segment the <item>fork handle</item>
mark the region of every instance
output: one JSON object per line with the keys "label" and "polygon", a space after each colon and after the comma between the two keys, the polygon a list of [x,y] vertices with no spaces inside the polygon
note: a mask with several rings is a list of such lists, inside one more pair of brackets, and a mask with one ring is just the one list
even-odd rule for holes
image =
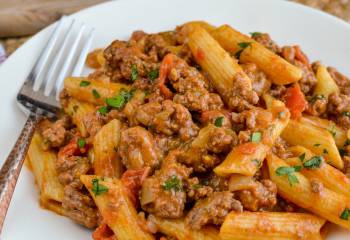
{"label": "fork handle", "polygon": [[40,116],[34,113],[30,113],[30,114],[18,139],[10,153],[5,162],[1,168],[0,173],[0,235],[2,230],[3,225],[10,202],[15,188],[16,183],[18,178],[28,149],[30,144],[30,141],[35,131],[36,126],[40,118]]}

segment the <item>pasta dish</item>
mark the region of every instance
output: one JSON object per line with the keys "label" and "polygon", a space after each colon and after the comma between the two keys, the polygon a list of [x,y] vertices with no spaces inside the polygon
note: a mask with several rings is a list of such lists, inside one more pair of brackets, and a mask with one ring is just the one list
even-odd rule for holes
{"label": "pasta dish", "polygon": [[279,47],[267,33],[255,32],[245,35],[227,25],[215,27],[203,21],[187,22],[171,31],[150,34],[135,30],[128,41],[116,40],[104,49],[96,49],[88,55],[87,65],[95,70],[86,77],[67,77],[60,95],[62,110],[55,121],[45,119],[40,122],[29,149],[26,163],[33,173],[40,191],[40,206],[71,219],[75,222],[93,230],[93,240],[110,240],[157,239],[161,240],[298,239],[324,239],[330,222],[350,230],[350,116],[350,79],[333,68],[318,62],[311,63],[298,45]]}

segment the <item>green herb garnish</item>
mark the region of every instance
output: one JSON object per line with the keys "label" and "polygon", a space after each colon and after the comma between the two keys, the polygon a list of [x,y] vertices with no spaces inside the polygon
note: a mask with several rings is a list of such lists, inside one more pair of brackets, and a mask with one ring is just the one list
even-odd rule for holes
{"label": "green herb garnish", "polygon": [[100,195],[104,193],[108,192],[108,188],[107,187],[100,184],[99,183],[99,179],[92,179],[92,191],[95,195],[96,196]]}
{"label": "green herb garnish", "polygon": [[108,106],[115,108],[120,109],[125,106],[126,103],[133,97],[134,91],[135,90],[126,91],[128,90],[122,89],[117,96],[116,96],[112,98],[106,98],[105,101]]}
{"label": "green herb garnish", "polygon": [[177,191],[182,191],[183,188],[181,180],[175,175],[174,175],[169,178],[169,179],[165,181],[163,185],[163,189],[168,191],[172,190]]}
{"label": "green herb garnish", "polygon": [[320,94],[317,94],[309,98],[309,101],[312,103],[316,102],[318,100],[325,100],[326,99],[324,95]]}
{"label": "green herb garnish", "polygon": [[294,174],[295,172],[299,172],[302,168],[302,166],[295,166],[293,167],[279,167],[275,172],[277,176],[282,176],[286,175],[291,186],[296,183],[299,183],[298,179]]}
{"label": "green herb garnish", "polygon": [[318,147],[322,144],[317,143],[313,145],[314,147]]}
{"label": "green herb garnish", "polygon": [[328,154],[329,153],[327,149],[323,149],[323,154]]}
{"label": "green herb garnish", "polygon": [[96,89],[93,89],[92,92],[93,95],[95,99],[101,98],[100,97],[100,95]]}
{"label": "green herb garnish", "polygon": [[335,124],[331,124],[333,125],[330,127],[331,128],[327,130],[331,133],[331,135],[334,137],[332,138],[336,137],[336,133],[337,133],[335,128],[336,128]]}
{"label": "green herb garnish", "polygon": [[350,118],[350,112],[349,111],[345,111],[341,113],[343,114],[341,115],[346,116]]}
{"label": "green herb garnish", "polygon": [[305,159],[306,155],[306,154],[307,153],[304,153],[300,155],[299,158],[302,163]]}
{"label": "green herb garnish", "polygon": [[131,67],[131,78],[130,76],[131,81],[135,81],[138,77],[138,70],[136,65],[134,64],[132,64]]}
{"label": "green herb garnish", "polygon": [[251,142],[258,143],[260,142],[262,137],[262,133],[260,132],[254,132],[251,136]]}
{"label": "green herb garnish", "polygon": [[261,36],[263,34],[260,32],[251,32],[250,34],[252,38],[253,36],[253,38]]}
{"label": "green herb garnish", "polygon": [[89,86],[91,83],[91,82],[83,80],[83,81],[80,82],[80,86],[83,87]]}
{"label": "green herb garnish", "polygon": [[202,187],[204,185],[197,183],[199,184],[194,184],[190,187],[193,189],[198,189]]}
{"label": "green herb garnish", "polygon": [[305,168],[312,169],[319,168],[321,165],[323,161],[323,157],[321,156],[315,156],[313,157],[309,160],[303,163],[303,165]]}
{"label": "green herb garnish", "polygon": [[239,59],[241,54],[247,47],[251,46],[252,43],[250,42],[241,42],[236,45],[238,45],[240,49],[235,53],[235,57],[238,59]]}
{"label": "green herb garnish", "polygon": [[216,118],[214,124],[216,127],[222,127],[223,122],[224,118],[224,117],[221,116],[221,117]]}
{"label": "green herb garnish", "polygon": [[106,106],[100,106],[102,107],[98,108],[98,112],[102,115],[104,116],[105,115],[108,113],[108,107]]}
{"label": "green herb garnish", "polygon": [[80,148],[84,148],[86,144],[86,143],[85,139],[81,138],[78,138],[77,143],[78,147]]}
{"label": "green herb garnish", "polygon": [[159,70],[157,69],[155,69],[153,70],[148,73],[148,77],[152,80],[154,80],[158,78],[159,74]]}
{"label": "green herb garnish", "polygon": [[348,220],[350,215],[350,209],[349,208],[345,208],[343,212],[341,213],[340,218],[344,220]]}

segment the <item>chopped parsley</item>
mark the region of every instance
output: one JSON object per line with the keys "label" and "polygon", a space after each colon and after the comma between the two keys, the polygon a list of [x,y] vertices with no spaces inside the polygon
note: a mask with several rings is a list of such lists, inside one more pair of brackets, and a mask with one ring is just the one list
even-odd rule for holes
{"label": "chopped parsley", "polygon": [[262,133],[260,132],[254,132],[251,136],[251,142],[258,143],[260,142],[262,137]]}
{"label": "chopped parsley", "polygon": [[300,161],[303,162],[305,160],[306,154],[307,153],[303,153],[303,154],[299,156]]}
{"label": "chopped parsley", "polygon": [[332,138],[336,137],[336,128],[335,130],[336,127],[334,123],[330,128],[330,129],[327,130],[331,133],[331,135],[334,137]]}
{"label": "chopped parsley", "polygon": [[107,187],[100,184],[99,183],[99,179],[98,179],[94,178],[96,179],[92,179],[92,191],[95,195],[96,196],[100,195],[104,193],[108,192],[108,188]]}
{"label": "chopped parsley", "polygon": [[323,154],[328,154],[329,153],[327,149],[323,149]]}
{"label": "chopped parsley", "polygon": [[313,157],[309,160],[303,163],[303,166],[308,169],[312,169],[319,168],[321,165],[323,161],[323,157],[321,156],[315,156]]}
{"label": "chopped parsley", "polygon": [[134,91],[135,90],[126,91],[128,90],[122,89],[121,90],[118,95],[112,98],[106,98],[105,101],[108,106],[115,108],[120,109],[125,106],[126,103],[133,97]]}
{"label": "chopped parsley", "polygon": [[345,111],[341,113],[343,114],[341,115],[346,116],[350,118],[350,112],[349,111]]}
{"label": "chopped parsley", "polygon": [[252,38],[253,36],[253,38],[261,36],[263,34],[260,32],[251,32],[250,34]]}
{"label": "chopped parsley", "polygon": [[338,150],[340,151],[339,152],[342,157],[347,156],[348,156],[348,151],[346,149],[342,148]]}
{"label": "chopped parsley", "polygon": [[80,86],[83,87],[89,86],[91,83],[91,82],[83,80],[83,81],[80,82]]}
{"label": "chopped parsley", "polygon": [[312,146],[317,147],[321,146],[321,144],[317,143]]}
{"label": "chopped parsley", "polygon": [[131,81],[135,81],[138,77],[138,70],[136,65],[134,64],[132,64],[131,67],[131,75],[130,77]]}
{"label": "chopped parsley", "polygon": [[104,116],[105,115],[108,113],[108,107],[106,106],[100,106],[102,107],[98,108],[98,112],[102,115]]}
{"label": "chopped parsley", "polygon": [[349,208],[345,208],[343,212],[341,213],[340,218],[344,220],[349,220],[350,213],[350,209]]}
{"label": "chopped parsley", "polygon": [[350,139],[347,139],[345,145],[345,146],[350,145]]}
{"label": "chopped parsley", "polygon": [[183,188],[181,180],[175,175],[174,175],[169,178],[163,184],[163,189],[167,191],[174,190],[175,192],[180,191],[182,191]]}
{"label": "chopped parsley", "polygon": [[299,172],[302,168],[302,166],[295,166],[293,167],[279,167],[275,172],[277,176],[282,176],[286,175],[291,186],[296,183],[299,183],[298,179],[294,174],[295,172]]}
{"label": "chopped parsley", "polygon": [[80,148],[84,148],[86,144],[86,143],[85,139],[81,138],[78,138],[77,143],[78,147]]}
{"label": "chopped parsley", "polygon": [[199,184],[194,184],[190,187],[193,189],[198,189],[202,187],[203,187],[203,185],[198,183]]}
{"label": "chopped parsley", "polygon": [[159,74],[159,70],[157,69],[153,69],[155,70],[151,70],[148,74],[148,77],[152,80],[154,80],[158,78]]}
{"label": "chopped parsley", "polygon": [[100,95],[96,89],[93,89],[92,92],[93,95],[95,99],[101,98],[100,97]]}
{"label": "chopped parsley", "polygon": [[324,95],[320,94],[317,94],[309,98],[309,102],[312,103],[316,102],[318,100],[325,100],[326,99]]}
{"label": "chopped parsley", "polygon": [[222,127],[223,122],[224,118],[224,117],[221,116],[221,117],[216,118],[214,124],[216,127]]}
{"label": "chopped parsley", "polygon": [[235,57],[238,59],[239,59],[241,54],[247,47],[251,46],[252,43],[250,42],[241,42],[239,43],[238,44],[238,45],[240,49],[235,53]]}

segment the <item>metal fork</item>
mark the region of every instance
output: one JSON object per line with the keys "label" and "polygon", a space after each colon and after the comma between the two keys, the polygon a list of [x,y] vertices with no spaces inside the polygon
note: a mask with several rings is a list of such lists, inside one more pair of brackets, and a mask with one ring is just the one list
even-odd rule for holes
{"label": "metal fork", "polygon": [[39,57],[19,92],[17,96],[17,101],[22,108],[28,113],[29,111],[29,116],[19,137],[8,157],[0,170],[0,234],[1,232],[8,208],[28,149],[37,124],[43,116],[54,118],[59,109],[58,94],[64,79],[67,75],[80,76],[84,63],[93,39],[93,29],[88,29],[84,24],[80,24],[73,20],[67,17],[62,17],[60,21],[56,23],[56,25],[48,41],[46,46],[42,51]]}

